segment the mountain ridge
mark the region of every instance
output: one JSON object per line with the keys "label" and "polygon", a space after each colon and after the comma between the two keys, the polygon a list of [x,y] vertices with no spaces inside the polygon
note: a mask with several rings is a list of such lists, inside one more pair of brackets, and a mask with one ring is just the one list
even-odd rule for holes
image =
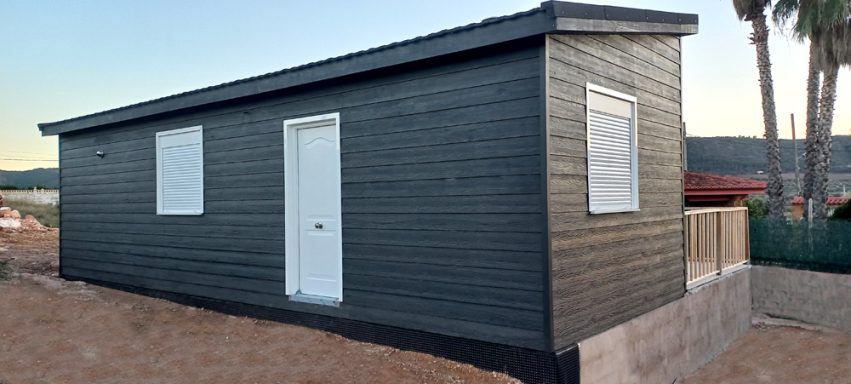
{"label": "mountain ridge", "polygon": [[14,187],[21,189],[30,189],[34,187],[39,187],[51,189],[58,188],[59,184],[59,172],[58,168],[36,168],[36,169],[21,171],[14,171],[0,170],[0,189]]}
{"label": "mountain ridge", "polygon": [[[720,137],[687,137],[686,141],[687,149],[687,169],[691,171],[716,173],[726,175],[754,175],[760,171],[764,172],[768,171],[766,155],[766,142],[764,138],[718,136]],[[833,137],[831,168],[831,173],[851,173],[851,136],[838,135]],[[784,173],[795,172],[794,155],[794,142],[789,139],[781,139],[781,168]],[[805,152],[806,146],[804,139],[797,139],[798,147],[799,167],[802,174],[806,168]]]}

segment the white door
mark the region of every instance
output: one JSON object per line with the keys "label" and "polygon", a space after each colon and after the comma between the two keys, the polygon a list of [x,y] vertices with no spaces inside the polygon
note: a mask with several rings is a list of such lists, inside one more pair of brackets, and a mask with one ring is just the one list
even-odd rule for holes
{"label": "white door", "polygon": [[[338,119],[312,120],[308,118],[285,122],[287,137],[287,172],[286,177],[288,225],[295,224],[287,232],[287,268],[296,268],[297,275],[290,270],[287,274],[287,293],[291,294],[326,297],[339,301],[342,297],[342,252],[340,216],[340,157],[338,139]],[[292,285],[297,281],[297,288]]]}
{"label": "white door", "polygon": [[333,157],[337,155],[335,126],[329,126],[297,129],[298,143],[299,189],[299,221],[300,291],[305,294],[332,297],[336,297],[338,284],[338,267],[336,245],[340,232],[336,209],[339,198],[336,194],[337,187],[334,174],[340,174]]}

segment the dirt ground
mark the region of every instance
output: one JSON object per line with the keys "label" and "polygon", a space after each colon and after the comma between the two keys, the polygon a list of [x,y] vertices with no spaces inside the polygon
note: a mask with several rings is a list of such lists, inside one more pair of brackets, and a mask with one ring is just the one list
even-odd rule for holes
{"label": "dirt ground", "polygon": [[[510,377],[428,355],[354,341],[329,333],[296,326],[231,316],[78,282],[70,282],[57,278],[57,231],[40,232],[0,233],[0,384],[35,383],[436,383],[515,383]],[[678,383],[698,384],[805,383],[851,384],[851,334],[791,327],[758,325],[705,367]]]}
{"label": "dirt ground", "polygon": [[836,331],[808,329],[785,326],[763,325],[758,324],[723,353],[707,365],[683,381],[688,384],[755,384],[760,383],[783,384],[851,384],[851,334]]}
{"label": "dirt ground", "polygon": [[57,266],[57,231],[16,233],[0,232],[0,265],[6,264],[6,277],[0,281],[0,384],[37,383],[515,383],[509,377],[429,355],[349,340],[334,334],[296,326],[226,315],[77,282],[69,282],[55,277]]}

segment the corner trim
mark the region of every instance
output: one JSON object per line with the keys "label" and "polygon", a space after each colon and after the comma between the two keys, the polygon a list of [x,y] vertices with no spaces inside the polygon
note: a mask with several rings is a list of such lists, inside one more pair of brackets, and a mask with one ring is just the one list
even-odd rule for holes
{"label": "corner trim", "polygon": [[544,319],[545,345],[548,350],[553,350],[555,345],[553,290],[552,229],[550,205],[551,192],[550,187],[550,129],[549,118],[550,114],[549,63],[549,53],[550,35],[544,35],[544,41],[540,50],[541,64],[541,132],[541,148],[542,154],[541,177],[543,200],[544,228],[545,232],[543,237],[544,243],[543,249],[544,257],[543,267],[544,289]]}

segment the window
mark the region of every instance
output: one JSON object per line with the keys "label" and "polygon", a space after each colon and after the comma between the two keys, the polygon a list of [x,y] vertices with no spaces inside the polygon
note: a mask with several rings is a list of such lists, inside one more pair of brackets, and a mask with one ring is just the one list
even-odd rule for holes
{"label": "window", "polygon": [[636,98],[591,84],[586,86],[587,130],[588,202],[590,214],[638,211],[637,143],[636,112]]}
{"label": "window", "polygon": [[203,133],[201,125],[188,128],[159,132],[156,135],[157,199],[157,215],[203,215],[204,200],[203,195]]}

